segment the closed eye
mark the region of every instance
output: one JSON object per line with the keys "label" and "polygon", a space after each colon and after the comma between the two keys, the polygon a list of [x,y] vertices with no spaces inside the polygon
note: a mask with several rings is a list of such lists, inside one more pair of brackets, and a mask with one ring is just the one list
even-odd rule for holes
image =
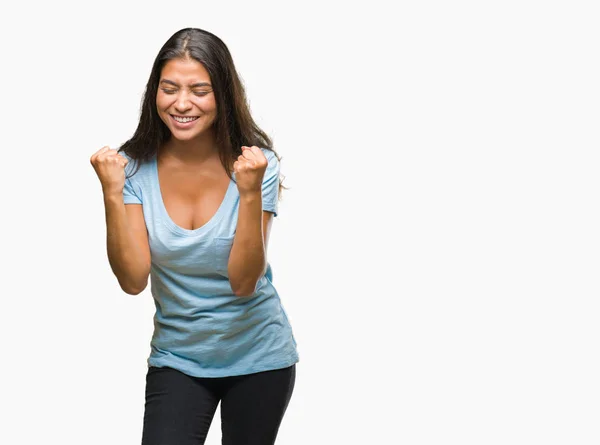
{"label": "closed eye", "polygon": [[[175,94],[177,91],[178,90],[172,89],[161,88],[162,91],[166,94]],[[201,97],[205,96],[211,92],[194,92],[195,95]]]}

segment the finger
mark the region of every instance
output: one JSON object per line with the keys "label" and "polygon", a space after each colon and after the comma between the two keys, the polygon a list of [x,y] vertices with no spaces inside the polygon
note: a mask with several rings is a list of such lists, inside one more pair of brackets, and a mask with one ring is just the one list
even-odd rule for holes
{"label": "finger", "polygon": [[125,166],[122,158],[112,155],[106,155],[106,153],[102,155],[105,157],[101,159],[99,159],[98,164],[106,166],[117,165],[121,167]]}
{"label": "finger", "polygon": [[247,159],[254,160],[255,158],[255,156],[252,150],[251,149],[247,149],[243,151],[241,156],[242,156]]}
{"label": "finger", "polygon": [[252,151],[253,154],[258,157],[264,156],[264,154],[260,148],[256,146],[253,146],[248,150]]}
{"label": "finger", "polygon": [[121,156],[117,155],[115,156],[111,156],[107,159],[110,160],[112,162],[114,162],[121,165],[122,163],[123,165],[124,160]]}
{"label": "finger", "polygon": [[98,160],[101,161],[108,159],[113,158],[117,152],[117,150],[113,149],[109,149],[104,151],[98,155]]}
{"label": "finger", "polygon": [[258,147],[254,146],[250,148],[258,165],[268,165],[268,161],[263,151]]}
{"label": "finger", "polygon": [[108,146],[104,146],[96,152],[91,156],[90,160],[92,163],[102,154],[109,150],[111,148]]}
{"label": "finger", "polygon": [[254,167],[256,164],[255,160],[253,159],[246,158],[245,156],[240,156],[239,159],[240,162],[244,168],[254,168]]}
{"label": "finger", "polygon": [[252,160],[248,159],[244,157],[240,161],[240,166],[242,170],[251,170],[255,169],[255,162]]}

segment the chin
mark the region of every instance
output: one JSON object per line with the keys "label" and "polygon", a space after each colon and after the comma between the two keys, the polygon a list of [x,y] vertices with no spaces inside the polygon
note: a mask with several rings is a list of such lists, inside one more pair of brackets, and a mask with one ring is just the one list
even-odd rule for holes
{"label": "chin", "polygon": [[203,133],[196,134],[196,133],[192,134],[188,134],[177,131],[171,131],[171,136],[175,139],[179,141],[185,142],[186,141],[190,141],[198,137],[198,136]]}

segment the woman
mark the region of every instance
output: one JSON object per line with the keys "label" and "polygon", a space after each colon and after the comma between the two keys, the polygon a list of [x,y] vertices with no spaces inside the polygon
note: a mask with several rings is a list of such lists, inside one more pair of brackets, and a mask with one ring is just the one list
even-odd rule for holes
{"label": "woman", "polygon": [[90,158],[102,185],[106,214],[108,259],[123,291],[134,296],[145,290],[149,276],[156,309],[146,381],[146,397],[142,444],[203,444],[217,406],[221,402],[223,444],[273,444],[295,384],[295,364],[299,359],[292,330],[272,280],[272,274],[266,256],[271,221],[277,214],[279,190],[279,160],[267,135],[254,123],[228,48],[219,38],[205,30],[185,28],[166,41],[155,60],[144,95],[139,125],[133,137],[117,150],[103,147]]}

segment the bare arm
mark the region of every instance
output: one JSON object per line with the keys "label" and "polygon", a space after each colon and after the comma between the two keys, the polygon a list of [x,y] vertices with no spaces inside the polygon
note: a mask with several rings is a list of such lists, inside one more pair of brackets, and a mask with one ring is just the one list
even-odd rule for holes
{"label": "bare arm", "polygon": [[124,292],[133,295],[139,294],[146,288],[150,271],[150,252],[147,231],[143,216],[142,204],[130,204],[124,205],[122,193],[121,195],[112,195],[104,197],[107,233],[107,250],[110,266]]}
{"label": "bare arm", "polygon": [[249,296],[254,293],[258,280],[265,274],[267,263],[266,254],[269,235],[273,216],[272,212],[262,211],[262,201],[260,192],[254,195],[241,196],[236,232],[228,263],[228,274],[232,289],[237,296]]}

